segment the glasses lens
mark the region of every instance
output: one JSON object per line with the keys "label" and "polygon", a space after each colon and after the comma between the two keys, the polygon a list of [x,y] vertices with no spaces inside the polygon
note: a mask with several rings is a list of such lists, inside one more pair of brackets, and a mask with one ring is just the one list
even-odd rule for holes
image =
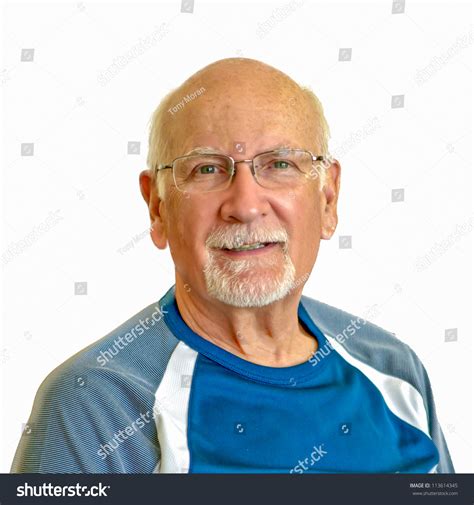
{"label": "glasses lens", "polygon": [[258,182],[263,186],[268,188],[289,187],[295,186],[306,181],[311,169],[312,158],[309,152],[301,150],[278,150],[267,153],[263,153],[255,158],[255,171]]}
{"label": "glasses lens", "polygon": [[178,189],[192,193],[211,191],[222,189],[228,184],[231,174],[231,160],[223,156],[217,155],[201,155],[192,155],[177,159],[174,165],[174,175],[175,183]]}

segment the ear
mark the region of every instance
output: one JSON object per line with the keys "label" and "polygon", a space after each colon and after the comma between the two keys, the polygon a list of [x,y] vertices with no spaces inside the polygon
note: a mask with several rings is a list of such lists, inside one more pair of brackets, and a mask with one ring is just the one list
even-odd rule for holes
{"label": "ear", "polygon": [[321,238],[328,240],[332,237],[337,226],[338,221],[337,210],[337,205],[339,193],[341,168],[339,163],[337,160],[333,159],[330,166],[326,170],[325,183],[321,191]]}
{"label": "ear", "polygon": [[139,176],[139,182],[141,193],[148,207],[151,226],[150,231],[150,235],[155,246],[160,249],[165,249],[167,245],[167,235],[161,207],[164,202],[159,198],[156,180],[151,170],[143,170]]}

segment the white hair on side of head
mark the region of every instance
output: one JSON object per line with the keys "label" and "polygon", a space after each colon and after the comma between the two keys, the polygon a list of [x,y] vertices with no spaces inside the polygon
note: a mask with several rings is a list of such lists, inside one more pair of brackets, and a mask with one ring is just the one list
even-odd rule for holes
{"label": "white hair on side of head", "polygon": [[[168,92],[162,99],[150,118],[149,146],[147,160],[147,166],[153,173],[153,179],[157,185],[159,198],[164,199],[166,195],[166,191],[171,174],[171,170],[155,171],[158,164],[172,162],[168,157],[171,151],[171,136],[166,119],[172,120],[167,117],[170,102],[177,88]],[[325,156],[326,161],[318,163],[317,171],[320,189],[324,187],[326,176],[326,169],[330,164],[332,158],[328,152],[328,143],[330,136],[329,126],[326,120],[321,102],[312,90],[308,87],[300,85],[301,90],[304,94],[314,109],[317,123],[317,136],[316,143],[319,147],[320,151],[313,154]]]}
{"label": "white hair on side of head", "polygon": [[323,188],[326,180],[326,168],[330,165],[332,158],[328,151],[328,146],[330,135],[330,129],[327,121],[325,117],[323,107],[319,99],[310,87],[300,85],[301,90],[313,107],[315,112],[317,125],[317,134],[316,145],[319,145],[320,152],[314,153],[316,156],[321,155],[325,157],[325,161],[318,164],[318,171],[317,169],[321,189]]}
{"label": "white hair on side of head", "polygon": [[171,143],[170,133],[167,128],[166,115],[169,114],[169,106],[170,100],[177,89],[173,89],[164,96],[153,113],[149,122],[150,126],[149,135],[149,146],[147,160],[147,165],[153,174],[153,180],[157,184],[159,199],[165,199],[167,182],[168,177],[166,173],[168,170],[157,172],[156,167],[161,163],[167,163],[171,161],[167,159]]}

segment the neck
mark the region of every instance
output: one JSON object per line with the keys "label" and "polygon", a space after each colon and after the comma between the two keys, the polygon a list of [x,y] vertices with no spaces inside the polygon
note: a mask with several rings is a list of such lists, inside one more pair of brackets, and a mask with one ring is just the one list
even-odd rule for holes
{"label": "neck", "polygon": [[218,346],[248,361],[264,366],[285,367],[302,363],[310,358],[317,348],[317,342],[314,336],[308,333],[298,320],[298,307],[303,287],[293,290],[284,298],[264,307],[241,308],[228,305],[208,296],[207,292],[203,295],[187,287],[177,276],[175,294],[179,311],[184,321],[194,332]]}

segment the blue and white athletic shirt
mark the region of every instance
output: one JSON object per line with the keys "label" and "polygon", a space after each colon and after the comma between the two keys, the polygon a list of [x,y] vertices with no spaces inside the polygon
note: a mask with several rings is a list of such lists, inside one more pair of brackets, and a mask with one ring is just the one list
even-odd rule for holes
{"label": "blue and white athletic shirt", "polygon": [[393,335],[368,322],[305,296],[301,296],[298,312],[300,323],[318,340],[318,351],[309,361],[293,366],[280,368],[257,365],[233,355],[193,332],[182,319],[175,300],[175,285],[158,302],[147,307],[109,334],[73,356],[49,374],[38,390],[28,424],[21,438],[12,466],[11,472],[54,473],[351,473],[455,473],[448,449],[436,415],[430,383],[423,365],[412,350]]}

